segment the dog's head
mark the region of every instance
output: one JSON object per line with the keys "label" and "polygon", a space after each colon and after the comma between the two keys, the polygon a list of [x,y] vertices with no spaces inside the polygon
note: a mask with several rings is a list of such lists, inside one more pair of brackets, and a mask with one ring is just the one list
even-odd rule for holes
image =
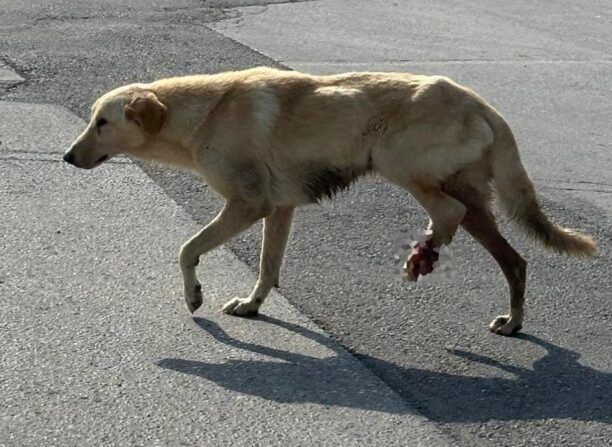
{"label": "dog's head", "polygon": [[95,168],[114,156],[123,153],[134,153],[160,132],[166,119],[166,106],[160,102],[156,95],[144,85],[131,85],[111,91],[99,98],[93,105],[90,122],[64,155],[63,159],[77,167],[87,169]]}

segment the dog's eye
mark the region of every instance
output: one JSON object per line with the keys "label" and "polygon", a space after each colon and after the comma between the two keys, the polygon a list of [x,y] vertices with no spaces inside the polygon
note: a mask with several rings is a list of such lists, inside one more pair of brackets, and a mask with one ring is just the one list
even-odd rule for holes
{"label": "dog's eye", "polygon": [[108,123],[107,119],[101,118],[96,122],[96,127],[99,128],[100,128]]}

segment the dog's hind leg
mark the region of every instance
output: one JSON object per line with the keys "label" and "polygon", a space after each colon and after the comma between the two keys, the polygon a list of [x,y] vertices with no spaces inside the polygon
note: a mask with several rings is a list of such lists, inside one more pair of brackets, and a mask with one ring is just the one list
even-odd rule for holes
{"label": "dog's hind leg", "polygon": [[438,257],[437,249],[443,245],[449,244],[454,236],[466,212],[465,206],[459,201],[444,192],[442,184],[434,180],[415,180],[415,175],[411,175],[407,165],[405,171],[396,167],[402,163],[400,159],[396,165],[385,158],[376,160],[375,169],[386,178],[397,185],[402,187],[410,192],[425,210],[430,218],[428,228],[432,233],[425,247],[419,247],[411,254],[403,268],[405,277],[411,280],[417,280],[420,275],[425,275],[432,272],[434,264]]}
{"label": "dog's hind leg", "polygon": [[223,209],[209,224],[185,243],[181,248],[179,255],[179,262],[183,277],[185,302],[188,308],[192,313],[201,306],[202,302],[201,286],[197,279],[195,268],[199,262],[199,257],[214,248],[253,225],[256,221],[270,213],[269,207],[256,205],[235,200],[228,200]]}
{"label": "dog's hind leg", "polygon": [[449,244],[454,236],[465,214],[466,210],[465,206],[459,201],[445,193],[439,186],[429,185],[417,185],[413,183],[403,182],[398,182],[390,179],[410,192],[426,211],[430,218],[428,229],[432,231],[431,240],[434,248]]}
{"label": "dog's hind leg", "polygon": [[432,235],[431,239],[434,247],[449,244],[457,231],[459,225],[465,214],[466,210],[465,206],[461,203],[437,188],[415,188],[410,191],[427,212],[430,218],[428,229],[432,231]]}
{"label": "dog's hind leg", "polygon": [[507,280],[510,292],[510,311],[508,315],[502,315],[495,318],[489,327],[492,332],[502,335],[511,335],[519,331],[522,327],[524,311],[523,312],[526,275],[526,262],[514,249],[499,232],[494,216],[489,207],[490,201],[488,195],[481,195],[475,190],[469,189],[454,195],[467,206],[467,212],[462,223],[463,228],[474,237],[494,258],[498,263]]}
{"label": "dog's hind leg", "polygon": [[273,213],[264,219],[264,225],[259,277],[254,289],[246,299],[234,298],[224,305],[223,311],[229,314],[245,316],[257,314],[259,309],[273,286],[278,285],[280,270],[290,230],[294,207],[285,207],[276,209]]}
{"label": "dog's hind leg", "polygon": [[425,246],[418,246],[411,254],[403,267],[405,278],[414,281],[421,275],[425,275],[433,271],[435,262],[438,258],[438,248],[451,242],[466,212],[465,206],[459,201],[450,196],[443,191],[441,186],[435,183],[421,183],[411,182],[407,179],[388,174],[379,170],[383,175],[396,184],[405,188],[412,194],[425,210],[430,217],[428,228],[432,233]]}

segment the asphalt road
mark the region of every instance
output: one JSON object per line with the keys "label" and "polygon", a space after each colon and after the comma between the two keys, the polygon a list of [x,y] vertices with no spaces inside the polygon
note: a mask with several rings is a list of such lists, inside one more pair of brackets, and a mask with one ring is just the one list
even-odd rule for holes
{"label": "asphalt road", "polygon": [[[612,436],[612,367],[610,307],[610,127],[610,9],[606,2],[553,2],[534,10],[528,3],[470,2],[468,7],[407,8],[407,2],[381,2],[375,15],[333,1],[262,7],[253,1],[202,2],[190,1],[105,1],[95,3],[1,1],[0,58],[23,77],[25,82],[0,81],[2,100],[59,104],[86,119],[91,102],[103,91],[120,84],[180,74],[281,64],[220,31],[248,43],[258,37],[255,47],[292,67],[322,71],[375,67],[420,67],[426,71],[446,72],[479,90],[509,118],[525,151],[525,163],[536,179],[546,213],[561,224],[580,228],[598,239],[602,255],[591,261],[569,261],[534,247],[504,222],[503,231],[529,262],[527,318],[522,337],[502,339],[487,332],[487,323],[506,308],[507,294],[503,277],[484,251],[461,233],[454,243],[462,270],[453,281],[428,287],[400,283],[392,272],[393,239],[399,230],[425,227],[426,217],[413,200],[398,189],[374,179],[361,182],[335,201],[299,210],[283,273],[281,293],[316,323],[341,342],[371,370],[461,445],[608,445]],[[216,195],[184,173],[141,166],[168,194],[202,225],[220,208]],[[255,228],[228,245],[241,259],[256,268],[260,228]],[[354,35],[360,37],[351,49],[342,45]],[[449,61],[452,50],[460,48],[460,61]],[[477,29],[495,30],[497,34],[481,36]],[[399,39],[381,39],[381,29]],[[307,16],[310,7],[322,15]],[[254,5],[246,12],[234,7]],[[272,39],[283,44],[265,47]],[[287,6],[301,9],[278,12]],[[336,45],[342,60],[332,53]],[[394,13],[404,7],[410,14]],[[411,39],[410,47],[399,43]]]}

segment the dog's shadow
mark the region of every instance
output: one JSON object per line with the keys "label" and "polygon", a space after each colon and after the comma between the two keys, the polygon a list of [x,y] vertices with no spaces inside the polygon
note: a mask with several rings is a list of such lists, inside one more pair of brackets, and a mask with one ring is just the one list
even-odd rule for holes
{"label": "dog's shadow", "polygon": [[531,369],[504,364],[492,358],[461,350],[449,351],[455,355],[504,370],[515,375],[514,379],[471,377],[400,366],[371,356],[358,356],[365,365],[411,402],[411,406],[401,406],[396,403],[384,404],[388,399],[373,399],[367,384],[360,383],[357,374],[351,373],[344,351],[340,352],[336,344],[324,336],[301,326],[263,315],[258,318],[267,323],[279,326],[298,335],[312,340],[333,350],[337,355],[322,359],[245,342],[232,338],[217,323],[201,318],[194,318],[194,322],[219,342],[235,348],[270,357],[274,361],[252,360],[232,360],[219,364],[173,358],[162,359],[157,363],[161,367],[204,378],[230,390],[283,403],[313,403],[395,413],[408,412],[415,406],[429,418],[439,422],[482,422],[493,419],[504,420],[574,419],[612,423],[612,374],[595,370],[578,363],[579,354],[531,335],[519,334],[520,338],[546,349],[546,354],[534,363]]}

